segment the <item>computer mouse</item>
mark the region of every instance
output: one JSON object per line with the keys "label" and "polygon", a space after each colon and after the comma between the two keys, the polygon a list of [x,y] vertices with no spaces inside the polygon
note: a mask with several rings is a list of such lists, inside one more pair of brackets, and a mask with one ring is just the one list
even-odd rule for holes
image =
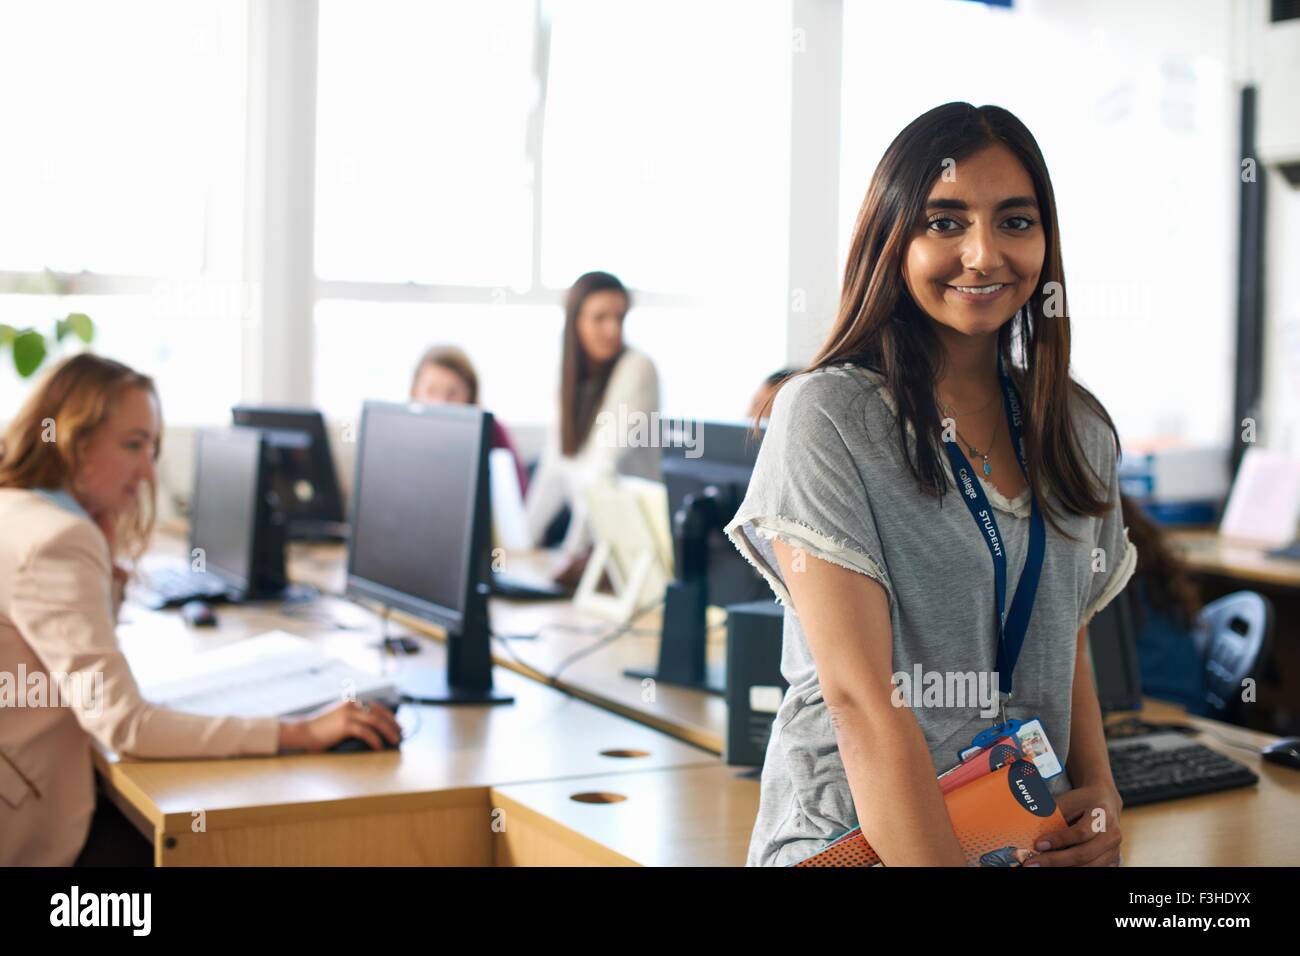
{"label": "computer mouse", "polygon": [[[328,748],[328,752],[339,753],[370,752],[376,752],[365,739],[358,737],[349,737],[343,739],[336,744]],[[384,750],[393,750],[400,749],[400,743],[390,743],[387,739],[380,735]]]}
{"label": "computer mouse", "polygon": [[180,609],[181,616],[190,627],[209,627],[217,625],[217,617],[210,604],[200,600],[193,600],[182,605]]}
{"label": "computer mouse", "polygon": [[1261,754],[1263,760],[1296,769],[1300,769],[1300,738],[1292,737],[1288,738],[1282,738],[1262,749]]}

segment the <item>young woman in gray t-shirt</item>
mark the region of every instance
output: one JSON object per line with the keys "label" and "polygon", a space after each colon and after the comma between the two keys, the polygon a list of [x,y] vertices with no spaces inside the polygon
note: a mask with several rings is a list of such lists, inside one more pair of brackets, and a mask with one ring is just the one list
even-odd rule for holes
{"label": "young woman in gray t-shirt", "polygon": [[[1124,587],[1137,559],[1120,517],[1116,467],[1118,436],[1100,402],[1069,376],[1070,331],[1054,193],[1041,151],[1023,123],[1002,108],[951,103],[925,113],[898,134],[875,171],[852,237],[838,317],[819,355],[777,392],[746,500],[726,530],[787,606],[782,667],[790,686],[772,728],[749,864],[796,863],[856,824],[886,865],[961,864],[965,861],[935,779],[979,733],[1001,718],[1039,718],[1066,771],[1051,782],[1068,827],[1049,836],[1026,865],[1113,865],[1119,861],[1121,803],[1110,772],[1100,712],[1085,653],[1086,622]],[[991,711],[988,699],[916,695],[898,705],[899,674],[971,677],[971,686],[1012,691]],[[994,568],[1003,555],[1008,625],[999,628]],[[1032,549],[1038,584],[1014,603]],[[1007,650],[1016,615],[1023,640],[1017,654]],[[965,504],[983,491],[983,512]]]}

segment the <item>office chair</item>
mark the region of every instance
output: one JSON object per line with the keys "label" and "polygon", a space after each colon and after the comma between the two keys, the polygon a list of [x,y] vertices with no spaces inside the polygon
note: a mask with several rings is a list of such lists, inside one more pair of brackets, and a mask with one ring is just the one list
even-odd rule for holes
{"label": "office chair", "polygon": [[1196,646],[1206,669],[1207,700],[1210,718],[1240,725],[1242,680],[1256,676],[1271,647],[1274,613],[1271,603],[1264,595],[1250,591],[1241,591],[1220,598],[1205,606],[1198,617]]}

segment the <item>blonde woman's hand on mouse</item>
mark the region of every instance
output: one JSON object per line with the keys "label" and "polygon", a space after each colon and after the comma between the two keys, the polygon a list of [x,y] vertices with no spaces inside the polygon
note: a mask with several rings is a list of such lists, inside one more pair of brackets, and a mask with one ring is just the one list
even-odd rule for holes
{"label": "blonde woman's hand on mouse", "polygon": [[363,740],[374,750],[383,750],[383,739],[395,745],[401,740],[401,728],[392,712],[381,704],[347,701],[328,707],[299,721],[281,721],[278,747],[282,751],[294,751],[321,752],[345,739],[355,737]]}

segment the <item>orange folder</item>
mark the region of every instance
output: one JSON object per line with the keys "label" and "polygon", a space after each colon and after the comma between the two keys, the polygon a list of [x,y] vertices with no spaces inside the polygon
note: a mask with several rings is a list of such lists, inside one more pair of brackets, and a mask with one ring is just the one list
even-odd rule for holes
{"label": "orange folder", "polygon": [[[1013,866],[1022,864],[1029,856],[1035,842],[1045,834],[1065,827],[1066,823],[1045,781],[1032,762],[1017,758],[945,792],[945,803],[955,832],[970,865]],[[794,866],[873,866],[881,861],[858,827]]]}

